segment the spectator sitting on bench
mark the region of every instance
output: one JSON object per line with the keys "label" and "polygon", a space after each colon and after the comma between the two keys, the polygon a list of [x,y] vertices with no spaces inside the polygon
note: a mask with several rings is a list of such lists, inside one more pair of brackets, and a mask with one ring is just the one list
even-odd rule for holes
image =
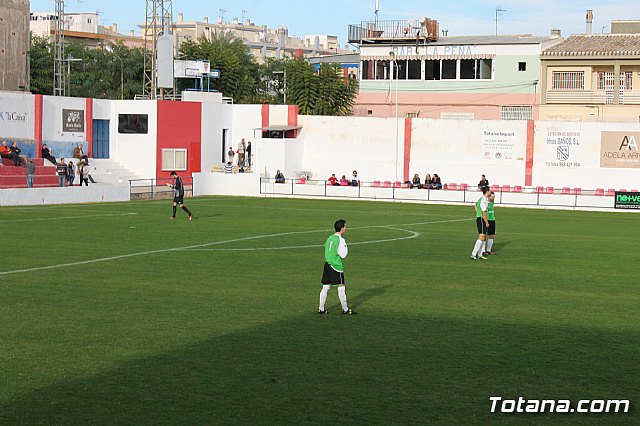
{"label": "spectator sitting on bench", "polygon": [[15,166],[16,164],[17,166],[16,161],[17,154],[13,153],[9,147],[6,141],[3,141],[2,146],[0,146],[0,156],[3,158],[11,159],[14,163]]}
{"label": "spectator sitting on bench", "polygon": [[73,157],[79,160],[85,160],[85,164],[88,165],[88,159],[87,155],[84,154],[83,149],[83,144],[79,144],[78,146],[74,148],[73,153]]}
{"label": "spectator sitting on bench", "polygon": [[412,180],[409,184],[410,184],[410,188],[417,188],[421,189],[423,186],[421,183],[421,182],[420,178],[418,174],[414,174],[414,176]]}
{"label": "spectator sitting on bench", "polygon": [[232,174],[234,165],[233,167],[232,161],[228,161],[224,166],[224,170],[225,174]]}
{"label": "spectator sitting on bench", "polygon": [[14,141],[9,149],[10,149],[10,158],[14,161],[14,165],[17,166],[21,166],[26,163],[27,159],[25,155],[20,155],[21,149],[17,147],[17,142]]}
{"label": "spectator sitting on bench", "polygon": [[281,171],[279,170],[278,169],[275,175],[275,183],[285,183],[285,177]]}
{"label": "spectator sitting on bench", "polygon": [[431,174],[426,174],[425,179],[423,186],[424,189],[431,189],[433,188],[432,183],[432,179],[430,175]]}
{"label": "spectator sitting on bench", "polygon": [[346,175],[343,175],[340,180],[340,186],[347,186],[349,185],[349,181],[346,179]]}
{"label": "spectator sitting on bench", "polygon": [[352,174],[352,177],[350,183],[351,186],[357,186],[359,185],[359,181],[357,172],[355,169]]}
{"label": "spectator sitting on bench", "polygon": [[57,165],[57,162],[55,157],[54,157],[49,149],[46,144],[42,144],[41,155],[42,159],[46,159],[54,165]]}
{"label": "spectator sitting on bench", "polygon": [[439,174],[434,173],[432,180],[432,188],[438,190],[442,189],[442,187],[441,178],[437,175]]}
{"label": "spectator sitting on bench", "polygon": [[336,178],[335,174],[332,174],[330,178],[328,180],[329,184],[335,186],[339,185],[337,177]]}

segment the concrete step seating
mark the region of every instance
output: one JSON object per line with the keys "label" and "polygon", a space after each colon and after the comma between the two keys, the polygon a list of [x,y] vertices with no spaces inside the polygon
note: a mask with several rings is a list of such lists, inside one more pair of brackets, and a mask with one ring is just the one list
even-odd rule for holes
{"label": "concrete step seating", "polygon": [[[25,167],[16,167],[11,160],[2,157],[2,166],[0,166],[0,188],[27,188],[26,177],[26,171]],[[54,165],[48,166],[44,165],[43,161],[49,162],[41,159],[33,159],[36,168],[34,176],[34,187],[45,187],[58,186],[58,180]]]}

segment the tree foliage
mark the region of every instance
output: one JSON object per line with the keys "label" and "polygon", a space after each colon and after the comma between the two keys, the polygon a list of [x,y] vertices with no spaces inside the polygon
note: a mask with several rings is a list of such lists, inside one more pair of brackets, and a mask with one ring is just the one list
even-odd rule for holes
{"label": "tree foliage", "polygon": [[301,114],[310,115],[326,115],[345,116],[351,114],[358,88],[356,80],[344,77],[341,65],[337,64],[320,64],[317,73],[313,67],[301,59],[291,60],[287,65],[287,103],[297,104]]}
{"label": "tree foliage", "polygon": [[[143,50],[139,48],[130,48],[120,44],[113,44],[92,48],[77,42],[70,42],[65,45],[65,56],[81,60],[65,63],[66,70],[70,72],[67,78],[67,95],[75,97],[87,97],[99,99],[131,99],[137,94],[141,92],[144,72],[143,67]],[[48,38],[31,34],[30,61],[31,92],[35,94],[42,94],[49,95],[53,94],[54,74],[54,47]]]}

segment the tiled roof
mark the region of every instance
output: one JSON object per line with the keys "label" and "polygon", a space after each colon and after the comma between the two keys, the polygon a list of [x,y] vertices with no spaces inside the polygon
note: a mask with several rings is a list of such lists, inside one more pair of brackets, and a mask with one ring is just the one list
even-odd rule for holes
{"label": "tiled roof", "polygon": [[551,56],[640,56],[640,34],[589,34],[587,35],[573,35],[561,42],[543,50],[542,57]]}

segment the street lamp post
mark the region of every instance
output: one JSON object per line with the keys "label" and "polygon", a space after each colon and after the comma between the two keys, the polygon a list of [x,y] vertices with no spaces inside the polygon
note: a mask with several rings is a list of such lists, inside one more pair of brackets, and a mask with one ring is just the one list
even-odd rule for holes
{"label": "street lamp post", "polygon": [[120,62],[121,67],[120,72],[120,82],[121,100],[125,99],[124,98],[124,80],[123,65],[123,61],[121,57],[114,52],[110,52],[115,56],[113,57],[117,58]]}
{"label": "street lamp post", "polygon": [[71,84],[70,71],[71,67],[70,66],[71,62],[78,62],[83,60],[79,58],[72,58],[70,54],[66,60],[67,62],[67,69],[68,89],[67,96],[71,97],[70,89],[71,91]]}
{"label": "street lamp post", "polygon": [[395,72],[397,66],[395,58],[395,52],[391,51],[389,54],[391,58],[390,65],[390,79],[391,83],[395,78],[395,120],[396,124],[395,137],[395,166],[394,171],[395,181],[398,181],[398,159],[399,139],[398,135],[399,131],[398,110],[398,76]]}

